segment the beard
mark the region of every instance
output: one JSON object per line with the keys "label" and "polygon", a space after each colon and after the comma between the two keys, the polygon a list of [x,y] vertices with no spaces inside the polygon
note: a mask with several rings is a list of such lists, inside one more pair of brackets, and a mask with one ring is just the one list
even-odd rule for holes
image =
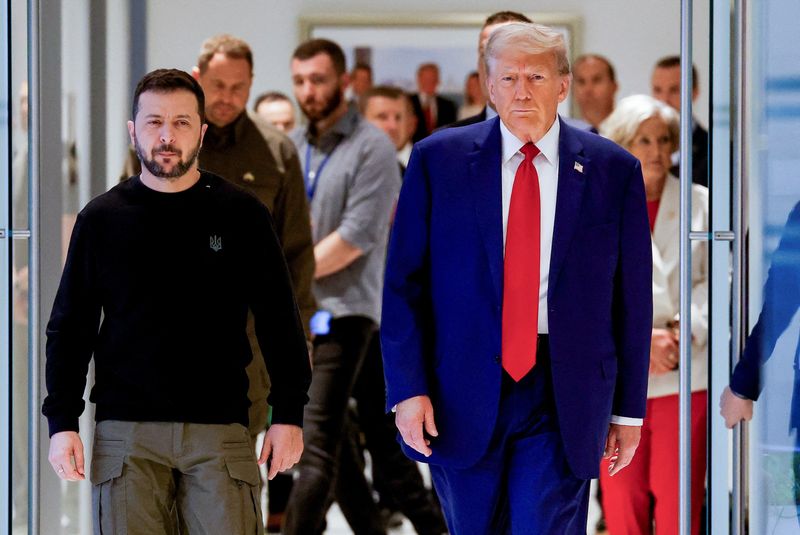
{"label": "beard", "polygon": [[[138,138],[134,138],[134,144],[136,153],[142,165],[154,176],[165,179],[169,181],[173,181],[184,175],[190,170],[197,159],[200,148],[200,140],[186,159],[182,159],[183,152],[173,145],[169,144],[162,144],[155,146],[152,150],[149,158],[139,143]],[[175,153],[178,160],[170,170],[166,170],[163,166],[156,161],[156,152],[170,152]]]}
{"label": "beard", "polygon": [[323,104],[322,108],[319,111],[312,109],[304,103],[300,102],[300,107],[302,111],[312,124],[316,123],[330,116],[340,105],[343,99],[343,92],[341,87],[337,86],[333,92]]}

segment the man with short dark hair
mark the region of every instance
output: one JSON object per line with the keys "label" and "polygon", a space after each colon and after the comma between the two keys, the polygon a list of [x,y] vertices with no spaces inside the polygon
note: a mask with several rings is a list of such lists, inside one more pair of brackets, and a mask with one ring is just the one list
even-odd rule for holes
{"label": "man with short dark hair", "polygon": [[488,90],[486,84],[486,73],[484,57],[484,53],[486,44],[492,31],[501,26],[507,24],[514,22],[524,22],[528,23],[532,22],[528,17],[521,13],[510,11],[501,11],[489,15],[486,19],[479,35],[477,69],[479,76],[479,83],[487,103],[483,110],[477,114],[455,122],[449,125],[453,127],[469,125],[489,119],[497,116],[493,103],[488,97]]}
{"label": "man with short dark hair", "polygon": [[280,92],[275,91],[271,91],[262,94],[257,97],[254,104],[253,109],[256,113],[283,133],[287,134],[293,130],[296,124],[294,107],[289,97]]}
{"label": "man with short dark hair", "polygon": [[[304,326],[308,333],[310,320],[316,307],[311,290],[314,270],[314,260],[308,209],[298,157],[294,146],[289,139],[266,121],[246,109],[253,77],[253,54],[247,42],[228,34],[220,34],[207,39],[203,44],[192,74],[204,91],[206,104],[204,111],[208,124],[200,166],[251,192],[269,208],[287,262]],[[248,368],[250,409],[250,431],[254,438],[266,428],[268,417],[268,407],[265,401],[269,386],[269,380],[260,355],[251,318],[247,327],[255,357]],[[125,177],[140,173],[141,167],[132,150],[125,167]]]}
{"label": "man with short dark hair", "polygon": [[[304,327],[307,331],[315,306],[311,288],[314,266],[313,250],[306,198],[304,194],[300,165],[295,148],[289,139],[259,117],[246,111],[253,78],[253,55],[247,42],[230,35],[222,34],[207,39],[203,44],[192,74],[204,90],[208,123],[200,164],[204,170],[210,171],[251,192],[269,209],[291,274]],[[270,387],[262,359],[254,358],[248,369],[250,407],[250,431],[253,438],[266,428],[268,408],[264,400]],[[252,348],[257,358],[259,353],[251,320],[248,327]]]}
{"label": "man with short dark hair", "polygon": [[357,104],[366,91],[373,87],[373,73],[372,68],[369,64],[362,62],[357,62],[353,68],[350,75],[350,82],[349,86],[350,98],[352,100]]}
{"label": "man with short dark hair", "polygon": [[[386,135],[363,119],[343,96],[348,80],[343,52],[337,44],[325,39],[313,39],[298,45],[291,58],[291,72],[295,98],[308,121],[307,129],[296,129],[291,135],[301,157],[313,223],[314,252],[316,263],[314,294],[321,310],[314,351],[314,378],[306,412],[308,448],[301,461],[287,512],[285,533],[303,535],[316,533],[321,527],[342,447],[348,402],[369,341],[378,324],[386,247],[391,213],[401,181],[393,147]],[[363,505],[347,517],[356,533],[371,533],[383,531],[369,492],[362,487]]]}
{"label": "man with short dark hair", "polygon": [[[652,96],[680,111],[681,73],[680,69],[681,63],[680,56],[667,56],[659,60],[654,67],[651,79]],[[709,140],[708,131],[701,126],[693,116],[692,145],[692,182],[708,187],[708,160]],[[695,102],[699,96],[699,79],[696,66],[692,64],[692,101]],[[679,176],[679,152],[675,152],[672,157],[673,167],[669,170],[674,176]]]}
{"label": "man with short dark hair", "polygon": [[600,124],[610,115],[614,108],[614,99],[618,86],[616,80],[614,68],[608,59],[598,54],[588,54],[578,57],[573,63],[573,95],[583,118],[590,126],[590,131],[598,133]]}
{"label": "man with short dark hair", "polygon": [[[294,286],[304,328],[308,332],[310,319],[316,308],[311,290],[314,264],[308,206],[305,197],[299,161],[293,143],[259,115],[246,110],[253,78],[253,55],[249,44],[233,35],[219,34],[204,41],[193,74],[204,90],[209,125],[199,165],[252,192],[269,208],[285,255]],[[256,356],[248,368],[250,408],[250,432],[253,441],[268,425],[269,409],[265,400],[271,386],[265,369],[259,356],[251,318],[248,327],[252,350]],[[291,480],[289,475],[281,475],[267,483],[270,497],[266,526],[273,528],[280,525],[282,512],[281,497],[287,496]],[[280,118],[287,127],[293,119],[293,109],[288,101],[283,106],[289,108],[290,118]]]}
{"label": "man with short dark hair", "polygon": [[411,150],[411,141],[417,121],[409,95],[400,88],[389,86],[376,86],[365,93],[360,102],[360,109],[363,116],[370,122],[385,132],[390,138],[396,147],[398,160],[401,166],[401,174],[405,170]]}
{"label": "man with short dark hair", "polygon": [[440,81],[440,73],[439,66],[434,63],[422,63],[417,70],[417,84],[418,92],[410,97],[417,117],[417,129],[412,140],[417,141],[429,135],[436,129],[451,124],[457,120],[457,108],[454,102],[438,94],[438,89]]}
{"label": "man with short dark hair", "polygon": [[85,479],[83,445],[77,432],[89,362],[95,357],[95,381],[90,398],[96,405],[96,425],[91,470],[95,524],[97,532],[148,535],[173,532],[175,510],[186,533],[260,533],[259,475],[248,426],[247,363],[253,358],[246,331],[248,309],[252,311],[265,363],[275,385],[268,399],[273,407],[273,424],[266,435],[258,463],[269,461],[269,478],[297,463],[303,448],[301,424],[310,376],[305,337],[286,265],[268,210],[257,199],[213,174],[198,169],[197,159],[206,131],[203,89],[192,77],[182,71],[161,69],[147,74],[136,87],[128,130],[143,170],[90,202],[78,215],[60,285],[47,328],[46,396],[42,408],[51,432],[49,461],[60,478],[73,481]]}
{"label": "man with short dark hair", "polygon": [[406,140],[405,129],[408,108],[406,101],[408,97],[402,89],[390,86],[376,86],[366,91],[362,96],[359,102],[359,108],[364,118],[387,134],[398,151],[405,145]]}

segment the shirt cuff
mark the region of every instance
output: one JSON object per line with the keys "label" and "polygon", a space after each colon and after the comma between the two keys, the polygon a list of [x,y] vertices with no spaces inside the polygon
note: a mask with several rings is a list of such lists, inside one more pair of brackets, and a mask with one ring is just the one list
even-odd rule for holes
{"label": "shirt cuff", "polygon": [[631,426],[636,426],[641,427],[643,424],[643,418],[634,418],[612,415],[611,418],[610,423],[613,424]]}

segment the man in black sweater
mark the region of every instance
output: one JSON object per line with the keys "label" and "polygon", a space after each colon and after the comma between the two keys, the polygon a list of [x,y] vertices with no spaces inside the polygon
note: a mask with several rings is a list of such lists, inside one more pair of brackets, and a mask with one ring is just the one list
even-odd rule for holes
{"label": "man in black sweater", "polygon": [[175,509],[185,533],[255,533],[260,520],[257,464],[248,429],[247,367],[252,355],[246,332],[247,309],[253,312],[257,337],[273,384],[269,401],[273,408],[273,419],[257,463],[268,463],[270,478],[296,464],[303,450],[302,417],[310,379],[310,365],[303,331],[286,264],[267,208],[256,198],[219,177],[198,169],[196,160],[205,131],[203,90],[191,76],[178,70],[155,70],[144,77],[136,88],[128,130],[142,165],[142,173],[91,201],[77,218],[62,279],[48,326],[46,381],[48,393],[43,406],[51,437],[49,461],[60,478],[73,481],[85,479],[83,446],[77,430],[89,361],[94,355],[96,375],[90,398],[96,405],[96,424],[91,471],[95,524],[103,533],[170,533]]}

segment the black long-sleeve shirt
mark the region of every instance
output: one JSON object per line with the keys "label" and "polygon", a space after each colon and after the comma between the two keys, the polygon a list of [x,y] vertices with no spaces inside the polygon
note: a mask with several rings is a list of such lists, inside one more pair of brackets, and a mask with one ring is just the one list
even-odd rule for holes
{"label": "black long-sleeve shirt", "polygon": [[91,201],[79,215],[71,239],[67,260],[48,326],[46,378],[48,394],[42,407],[52,433],[78,429],[78,419],[84,408],[83,394],[90,359],[94,356],[96,374],[90,400],[96,404],[96,420],[163,421],[206,423],[248,423],[248,408],[246,367],[252,356],[246,332],[247,308],[253,310],[257,335],[272,382],[269,402],[273,407],[273,422],[301,425],[310,379],[310,367],[303,330],[286,265],[268,210],[255,197],[215,175],[203,172],[197,184],[180,193],[161,193],[144,186],[137,175]]}

